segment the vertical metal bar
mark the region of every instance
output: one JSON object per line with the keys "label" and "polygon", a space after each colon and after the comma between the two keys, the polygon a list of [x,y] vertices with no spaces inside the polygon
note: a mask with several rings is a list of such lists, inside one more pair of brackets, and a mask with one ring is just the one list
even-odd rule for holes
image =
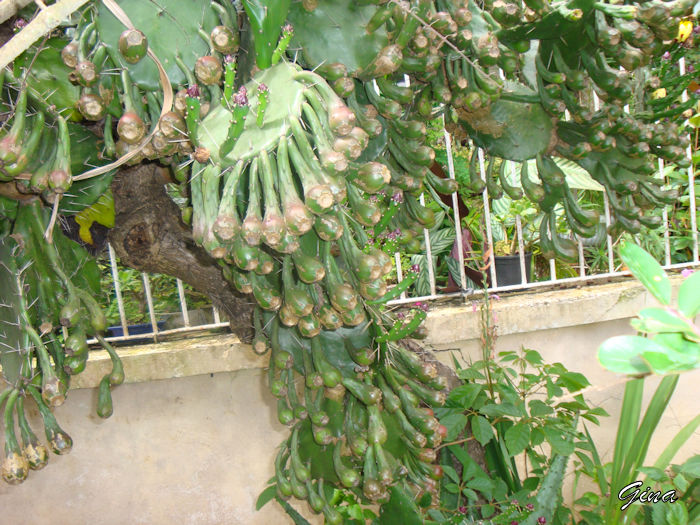
{"label": "vertical metal bar", "polygon": [[[485,187],[483,191],[484,213],[485,221],[486,225],[487,241],[490,251],[489,257],[490,261],[491,288],[497,288],[498,285],[495,268],[495,258],[491,225],[491,218],[488,193],[488,189]],[[486,176],[483,152],[480,147],[477,151],[479,163],[480,173],[482,180],[486,181]]]}
{"label": "vertical metal bar", "polygon": [[614,273],[614,257],[612,243],[612,239],[608,232],[611,222],[610,208],[608,199],[607,194],[604,189],[603,195],[604,199],[605,225],[606,225],[607,252],[608,258],[608,268],[610,273]]}
{"label": "vertical metal bar", "polygon": [[183,285],[181,279],[176,279],[177,284],[180,304],[181,310],[183,316],[184,326],[189,328],[190,323],[185,294]]}
{"label": "vertical metal bar", "polygon": [[[429,281],[430,285],[431,295],[436,295],[436,289],[435,276],[432,258],[432,247],[431,247],[429,230],[425,227],[423,230],[426,247],[426,252],[428,273]],[[420,193],[419,200],[420,204],[424,206],[425,202],[423,193]]]}
{"label": "vertical metal bar", "polygon": [[124,336],[128,336],[128,326],[125,314],[119,279],[119,275],[116,260],[116,256],[112,247],[108,242],[108,250],[110,261],[111,271],[118,305],[118,309],[120,317],[120,320]]}
{"label": "vertical metal bar", "polygon": [[[665,204],[662,211],[663,225],[664,230],[663,234],[664,240],[664,261],[666,266],[669,266],[671,263],[670,246],[670,236],[668,214],[668,208]],[[666,181],[664,173],[664,160],[659,157],[658,161],[660,177],[664,185]]]}
{"label": "vertical metal bar", "polygon": [[582,241],[579,237],[577,242],[578,246],[579,261],[580,275],[582,278],[586,276],[585,265],[584,249]]}
{"label": "vertical metal bar", "polygon": [[143,282],[149,313],[154,340],[157,342],[158,327],[157,324],[154,309],[150,284],[149,277],[146,272],[142,272],[142,276]]}
{"label": "vertical metal bar", "polygon": [[[466,275],[464,259],[461,220],[459,210],[459,197],[458,192],[453,192],[452,197],[452,205],[454,214],[455,232],[455,237],[458,247],[458,259],[460,271],[460,277],[461,281],[460,285],[461,289],[466,289]],[[443,129],[448,165],[448,174],[451,179],[456,179],[454,167],[454,161],[453,157],[451,136],[444,127],[444,113],[443,115]]]}
{"label": "vertical metal bar", "polygon": [[555,259],[554,258],[550,259],[549,258],[550,274],[550,279],[551,281],[555,281],[557,280],[556,267]]}
{"label": "vertical metal bar", "polygon": [[212,308],[213,313],[213,317],[214,323],[219,324],[221,323],[220,314],[218,310],[214,305]]}
{"label": "vertical metal bar", "polygon": [[515,218],[516,222],[516,226],[518,242],[518,247],[519,259],[521,274],[521,283],[526,285],[527,279],[524,250],[524,242],[523,238],[522,229],[521,217],[518,213]]}
{"label": "vertical metal bar", "polygon": [[[695,176],[693,168],[691,144],[687,149],[687,154],[690,164],[688,171],[689,196],[690,204],[691,234],[693,241],[693,261],[699,261],[698,231],[697,222],[697,208],[695,192]],[[679,61],[679,72],[682,77],[686,72],[685,58],[683,56]],[[688,99],[687,89],[682,94],[682,102],[686,102]]]}
{"label": "vertical metal bar", "polygon": [[[401,256],[399,252],[395,252],[394,257],[395,266],[397,274],[397,283],[400,283],[403,279],[401,263]],[[400,294],[401,299],[405,299],[407,296],[405,291]]]}

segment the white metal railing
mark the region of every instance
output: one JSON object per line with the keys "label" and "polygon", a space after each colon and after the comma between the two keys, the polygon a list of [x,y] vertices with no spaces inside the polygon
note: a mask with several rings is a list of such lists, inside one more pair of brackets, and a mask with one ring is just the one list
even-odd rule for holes
{"label": "white metal railing", "polygon": [[[489,270],[491,281],[490,291],[500,292],[527,289],[535,289],[552,285],[573,286],[630,274],[629,272],[615,270],[614,239],[606,232],[611,223],[611,210],[607,195],[603,191],[604,223],[606,230],[605,247],[608,271],[594,274],[586,265],[583,241],[572,233],[568,234],[576,241],[578,248],[578,262],[570,266],[578,269],[578,277],[557,278],[555,259],[549,259],[549,279],[532,282],[526,282],[526,262],[522,219],[519,215],[515,217],[517,244],[521,283],[505,286],[499,285],[496,274],[494,249],[489,250]],[[114,250],[109,245],[109,254],[112,277],[122,331],[121,336],[107,337],[111,341],[121,341],[150,339],[157,341],[159,336],[228,327],[229,323],[222,320],[216,308],[212,307],[213,322],[192,325],[183,284],[178,278],[177,285],[183,327],[160,329],[154,306],[149,276],[143,272],[143,288],[147,302],[151,333],[129,334],[129,322],[125,313],[124,302]],[[455,227],[454,236],[457,247],[457,258],[459,266],[460,291],[440,294],[436,281],[436,269],[433,262],[430,233],[428,229],[423,230],[426,252],[427,275],[429,282],[429,295],[409,296],[405,292],[398,298],[387,304],[392,305],[402,305],[448,298],[465,298],[480,293],[481,289],[466,288],[467,280],[459,205],[459,196],[456,191],[452,196],[452,208]],[[682,232],[692,238],[692,259],[688,262],[672,264],[671,251],[672,234],[669,221],[668,206],[662,210],[663,223],[662,230],[664,251],[662,265],[668,269],[678,269],[687,267],[700,266],[698,255],[697,206],[695,199],[694,175],[692,164],[688,171],[689,191],[690,232]],[[491,203],[486,187],[482,195],[484,212],[485,244],[490,247],[494,246],[491,224]],[[451,135],[445,130],[443,135],[447,159],[448,177],[456,180],[453,144]],[[393,257],[398,283],[404,279],[401,254],[397,252]],[[482,180],[486,180],[484,153],[479,148],[477,152],[479,172]],[[659,160],[659,171],[662,181],[664,176],[664,162]],[[421,194],[419,201],[423,205],[426,199]],[[594,105],[598,107],[598,101],[594,94]],[[688,148],[689,158],[692,151]]]}

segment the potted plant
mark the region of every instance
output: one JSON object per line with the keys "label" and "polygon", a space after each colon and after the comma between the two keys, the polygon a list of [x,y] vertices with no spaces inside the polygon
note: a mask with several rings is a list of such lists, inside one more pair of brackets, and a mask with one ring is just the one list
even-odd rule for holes
{"label": "potted plant", "polygon": [[521,270],[516,216],[520,216],[521,220],[526,282],[531,281],[532,246],[538,238],[537,220],[540,213],[533,203],[525,198],[516,201],[504,196],[492,202],[491,225],[496,277],[498,286],[506,286],[519,284],[523,282]]}

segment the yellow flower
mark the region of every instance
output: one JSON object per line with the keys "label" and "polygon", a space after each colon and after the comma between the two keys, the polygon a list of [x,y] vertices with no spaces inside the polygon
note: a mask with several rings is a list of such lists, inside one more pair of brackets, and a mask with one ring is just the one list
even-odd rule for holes
{"label": "yellow flower", "polygon": [[679,42],[683,42],[691,35],[693,28],[693,23],[689,20],[682,20],[679,24],[677,39]]}
{"label": "yellow flower", "polygon": [[657,99],[664,98],[667,94],[667,92],[665,88],[661,88],[656,90],[652,93],[652,97],[653,99]]}

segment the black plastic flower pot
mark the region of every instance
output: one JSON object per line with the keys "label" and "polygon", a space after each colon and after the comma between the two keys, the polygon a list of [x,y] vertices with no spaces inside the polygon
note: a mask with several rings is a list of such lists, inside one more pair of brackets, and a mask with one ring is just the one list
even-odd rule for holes
{"label": "black plastic flower pot", "polygon": [[[505,256],[495,256],[495,267],[498,287],[504,286],[517,285],[522,283],[522,277],[519,256],[519,254]],[[530,282],[531,276],[531,272],[532,252],[524,253],[526,276],[526,282]]]}

